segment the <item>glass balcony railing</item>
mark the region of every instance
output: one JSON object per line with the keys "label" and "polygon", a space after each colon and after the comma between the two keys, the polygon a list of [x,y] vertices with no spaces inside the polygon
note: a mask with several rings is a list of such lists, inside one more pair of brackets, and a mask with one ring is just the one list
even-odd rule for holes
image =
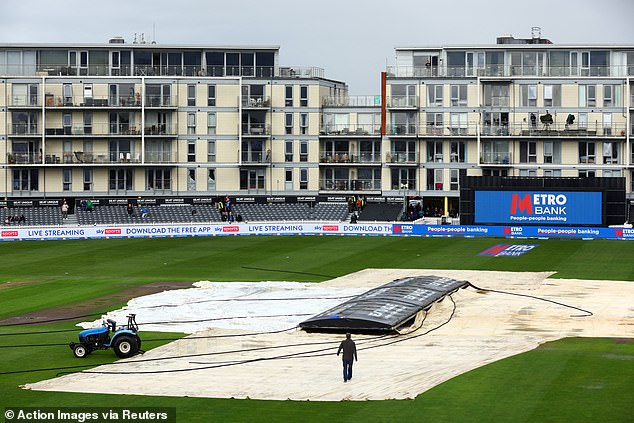
{"label": "glass balcony railing", "polygon": [[320,135],[343,136],[357,136],[380,135],[381,125],[379,124],[361,124],[357,125],[343,124],[324,124],[320,130]]}
{"label": "glass balcony railing", "polygon": [[630,76],[634,75],[634,65],[606,65],[582,67],[578,66],[519,66],[500,64],[479,67],[459,65],[455,66],[440,65],[428,66],[387,66],[388,77],[415,77],[422,78],[465,77],[500,77],[509,76],[560,77],[588,77]]}
{"label": "glass balcony railing", "polygon": [[406,164],[410,163],[415,164],[419,162],[419,153],[415,152],[399,152],[393,151],[386,154],[386,163],[399,163]]}
{"label": "glass balcony railing", "polygon": [[271,104],[269,96],[257,95],[251,95],[247,97],[242,97],[242,107],[247,108],[268,108]]}
{"label": "glass balcony railing", "polygon": [[11,125],[11,135],[41,135],[37,123],[15,123]]}
{"label": "glass balcony railing", "polygon": [[512,163],[512,156],[511,152],[483,152],[481,155],[481,164],[502,164],[507,165]]}
{"label": "glass balcony railing", "polygon": [[270,126],[262,123],[254,123],[250,124],[241,124],[242,135],[260,136],[265,135],[270,135],[271,131]]}
{"label": "glass balcony railing", "polygon": [[329,96],[323,97],[322,102],[323,107],[381,107],[381,96],[375,95],[373,96]]}
{"label": "glass balcony railing", "polygon": [[99,124],[67,126],[55,128],[45,128],[45,135],[50,136],[106,136],[110,135],[119,136],[133,136],[137,137],[143,135],[149,136],[168,135],[175,135],[175,127],[168,124],[161,124],[147,125],[142,129],[140,125],[128,124],[116,124]]}
{"label": "glass balcony railing", "polygon": [[322,179],[320,182],[320,190],[325,191],[353,191],[357,192],[364,191],[376,191],[381,190],[381,180],[359,179]]}
{"label": "glass balcony railing", "polygon": [[387,97],[386,101],[388,108],[418,108],[418,96],[413,95],[407,96],[400,96],[396,95],[396,96]]}

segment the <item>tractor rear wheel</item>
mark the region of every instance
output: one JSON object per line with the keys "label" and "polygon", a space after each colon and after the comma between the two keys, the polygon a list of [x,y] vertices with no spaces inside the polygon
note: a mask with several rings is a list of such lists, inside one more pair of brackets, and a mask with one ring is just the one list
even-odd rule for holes
{"label": "tractor rear wheel", "polygon": [[116,355],[121,358],[127,358],[133,356],[138,353],[139,347],[137,341],[134,337],[127,335],[119,335],[115,340],[113,346]]}
{"label": "tractor rear wheel", "polygon": [[87,356],[89,354],[90,350],[84,345],[80,343],[79,344],[75,344],[73,351],[76,358],[83,358]]}

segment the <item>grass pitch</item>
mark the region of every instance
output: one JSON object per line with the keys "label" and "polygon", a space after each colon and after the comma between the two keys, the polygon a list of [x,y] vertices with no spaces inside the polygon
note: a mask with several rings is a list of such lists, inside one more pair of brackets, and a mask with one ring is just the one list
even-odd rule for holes
{"label": "grass pitch", "polygon": [[[428,268],[527,271],[558,271],[556,277],[588,279],[634,280],[634,243],[617,241],[533,240],[370,237],[298,237],[167,238],[0,243],[0,319],[35,311],[95,300],[95,313],[122,305],[101,302],[97,299],[134,285],[160,281],[245,281],[278,280],[318,282],[366,268]],[[237,422],[286,421],[388,422],[401,421],[469,422],[473,421],[526,422],[634,422],[634,341],[619,339],[567,339],[546,344],[535,350],[480,368],[444,383],[411,401],[315,402],[268,401],[97,395],[24,391],[17,387],[22,384],[53,377],[61,370],[0,374],[0,403],[6,407],[32,406],[137,406],[176,407],[178,422],[233,421]],[[99,351],[80,361],[75,359],[66,343],[75,339],[78,329],[71,323],[46,324],[0,327],[0,373],[81,365],[94,365],[115,360],[113,351]],[[540,244],[537,248],[520,257],[479,257],[478,253],[498,243]],[[144,332],[144,349],[167,342],[145,340],[170,337]],[[62,330],[70,332],[6,336],[10,333]],[[21,347],[15,345],[50,344],[60,345]]]}

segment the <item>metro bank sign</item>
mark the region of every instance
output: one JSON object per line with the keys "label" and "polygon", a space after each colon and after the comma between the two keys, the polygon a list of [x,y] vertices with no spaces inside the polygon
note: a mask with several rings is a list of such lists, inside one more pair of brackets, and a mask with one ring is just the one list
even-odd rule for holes
{"label": "metro bank sign", "polygon": [[598,225],[602,224],[602,192],[596,192],[543,191],[475,191],[475,223],[497,223],[523,225],[523,224],[574,225],[583,224]]}

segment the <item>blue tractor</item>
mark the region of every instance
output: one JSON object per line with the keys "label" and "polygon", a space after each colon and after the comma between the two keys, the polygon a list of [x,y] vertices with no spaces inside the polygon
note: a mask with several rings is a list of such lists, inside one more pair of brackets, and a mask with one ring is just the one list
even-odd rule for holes
{"label": "blue tractor", "polygon": [[103,323],[101,327],[83,330],[79,334],[79,343],[71,342],[69,345],[77,358],[84,358],[94,350],[113,348],[117,356],[121,358],[126,358],[136,355],[140,350],[141,344],[141,340],[137,333],[138,331],[138,326],[135,320],[135,314],[127,315],[128,321],[127,325],[117,328],[116,321],[109,319]]}

